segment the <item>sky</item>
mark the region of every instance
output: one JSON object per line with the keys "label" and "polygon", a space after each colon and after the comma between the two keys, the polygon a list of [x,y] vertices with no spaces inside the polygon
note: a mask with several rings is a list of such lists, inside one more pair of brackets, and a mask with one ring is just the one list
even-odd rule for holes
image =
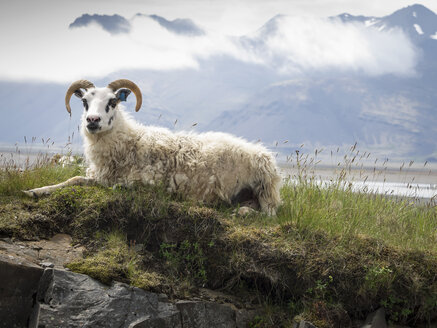
{"label": "sky", "polygon": [[[198,59],[223,54],[233,56],[241,60],[267,65],[272,65],[285,72],[301,72],[306,69],[315,69],[340,66],[374,75],[389,73],[404,75],[413,74],[417,55],[413,46],[402,33],[382,34],[372,33],[356,27],[350,27],[346,30],[341,25],[329,24],[323,18],[346,12],[357,15],[382,16],[390,14],[396,10],[418,2],[437,13],[437,0],[414,1],[392,0],[247,0],[243,1],[233,0],[116,0],[75,0],[16,0],[0,2],[0,42],[2,46],[0,57],[0,80],[40,80],[64,83],[73,79],[99,77],[121,69],[163,69],[198,68]],[[169,33],[150,20],[139,20],[134,23],[130,35],[113,36],[96,26],[71,30],[67,26],[84,13],[113,15],[118,14],[130,19],[137,13],[160,15],[169,20],[180,18],[189,18],[208,32],[204,38],[181,38]],[[270,40],[266,53],[250,53],[243,50],[230,41],[229,36],[256,35],[256,31],[271,18],[279,13],[292,17],[281,22],[281,31]],[[400,62],[386,61],[394,56],[398,58]],[[338,38],[339,30],[346,31]],[[355,40],[364,40],[359,45]]]}

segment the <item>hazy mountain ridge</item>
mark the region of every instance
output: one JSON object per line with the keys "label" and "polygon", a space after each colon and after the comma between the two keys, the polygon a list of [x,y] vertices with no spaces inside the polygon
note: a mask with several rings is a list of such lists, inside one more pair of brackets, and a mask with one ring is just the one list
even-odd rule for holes
{"label": "hazy mountain ridge", "polygon": [[75,19],[76,20],[69,25],[70,30],[72,28],[86,27],[93,23],[98,25],[108,32],[112,34],[125,33],[129,33],[131,28],[130,22],[125,18],[119,15],[114,14],[113,16],[108,15],[101,15],[95,14],[93,15],[85,14]]}
{"label": "hazy mountain ridge", "polygon": [[[421,5],[415,5],[397,11],[391,15],[380,18],[344,14],[329,18],[347,23],[363,24],[369,28],[402,29],[420,49],[420,56],[416,69],[416,75],[409,77],[398,77],[391,75],[371,77],[360,74],[344,72],[317,72],[265,87],[259,94],[253,96],[245,105],[240,112],[224,112],[211,122],[208,128],[229,131],[237,131],[250,139],[256,140],[260,138],[268,142],[277,141],[279,147],[288,148],[280,142],[288,138],[296,144],[306,143],[311,147],[318,145],[338,145],[357,142],[363,147],[393,156],[426,158],[432,160],[437,151],[437,94],[437,67],[435,61],[437,54],[437,41],[430,37],[437,31],[437,15]],[[261,28],[252,39],[245,37],[242,42],[252,47],[261,46],[270,35],[276,31],[278,22],[284,16],[277,16]],[[418,33],[414,25],[423,26],[423,34]]]}
{"label": "hazy mountain ridge", "polygon": [[128,33],[131,31],[132,23],[135,19],[149,18],[157,22],[160,26],[173,33],[181,35],[196,36],[200,36],[206,33],[190,19],[176,19],[171,21],[157,15],[150,15],[138,13],[130,19],[126,19],[125,17],[115,14],[111,16],[107,15],[92,14],[94,15],[85,14],[75,19],[76,20],[69,25],[69,28],[86,27],[93,23],[98,25],[103,29],[111,34]]}

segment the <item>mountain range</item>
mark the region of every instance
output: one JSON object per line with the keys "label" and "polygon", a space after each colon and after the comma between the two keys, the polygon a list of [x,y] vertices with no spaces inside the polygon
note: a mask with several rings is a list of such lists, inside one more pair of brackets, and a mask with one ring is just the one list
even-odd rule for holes
{"label": "mountain range", "polygon": [[71,29],[88,26],[92,24],[96,24],[111,34],[129,33],[131,29],[131,22],[138,18],[145,17],[151,18],[164,28],[173,33],[181,35],[198,36],[206,34],[205,32],[190,19],[176,19],[171,21],[157,15],[149,15],[138,13],[130,20],[116,14],[112,15],[103,15],[93,14],[95,15],[84,14],[76,19],[68,26]]}
{"label": "mountain range", "polygon": [[[331,22],[376,33],[387,31],[404,35],[415,52],[414,72],[399,74],[389,72],[382,74],[369,74],[360,69],[344,69],[339,66],[332,66],[327,69],[307,68],[304,73],[281,69],[285,65],[295,64],[288,54],[272,55],[269,48],[283,27],[285,16],[277,15],[250,35],[228,37],[232,43],[259,58],[266,58],[267,64],[241,60],[226,54],[216,55],[198,59],[198,67],[160,71],[147,69],[131,69],[120,72],[113,72],[93,81],[97,85],[103,85],[122,76],[136,82],[143,91],[144,103],[142,110],[135,114],[136,119],[146,124],[162,125],[172,129],[192,129],[199,132],[208,130],[225,131],[254,141],[259,140],[284,155],[291,153],[302,143],[309,152],[317,148],[332,148],[357,143],[361,149],[386,157],[399,159],[437,161],[437,15],[422,5],[412,5],[383,17],[356,16],[346,13],[326,19]],[[55,139],[59,144],[78,129],[80,113],[74,113],[70,121],[63,107],[63,98],[67,85],[54,83],[18,82],[2,81],[0,85],[0,96],[5,100],[2,105],[8,112],[8,120],[0,122],[0,143],[22,142],[24,136]],[[149,19],[176,36],[194,38],[205,36],[209,32],[188,18],[168,20],[161,16],[140,14],[130,17],[84,14],[69,25],[69,29],[86,28],[94,24],[112,35],[129,34],[136,19]],[[382,58],[389,64],[398,58]],[[128,110],[132,110],[133,104],[127,103]],[[74,142],[81,142],[76,136]]]}

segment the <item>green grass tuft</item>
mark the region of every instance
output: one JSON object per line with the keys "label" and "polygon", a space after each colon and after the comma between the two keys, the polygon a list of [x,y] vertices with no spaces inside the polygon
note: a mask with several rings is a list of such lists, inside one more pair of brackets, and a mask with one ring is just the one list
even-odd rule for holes
{"label": "green grass tuft", "polygon": [[429,207],[416,204],[409,199],[399,200],[381,195],[354,192],[349,188],[344,189],[340,184],[322,188],[312,179],[298,184],[286,183],[281,191],[283,205],[278,214],[277,222],[282,225],[291,223],[300,229],[310,229],[314,231],[322,231],[327,233],[332,237],[348,240],[353,239],[357,236],[365,236],[379,239],[392,246],[407,250],[437,251],[437,206]]}
{"label": "green grass tuft", "polygon": [[59,183],[64,181],[71,177],[84,174],[84,169],[78,165],[65,167],[55,164],[49,164],[47,165],[27,170],[23,170],[8,168],[0,171],[0,195],[5,196],[24,197],[22,191],[32,189],[38,187]]}
{"label": "green grass tuft", "polygon": [[162,278],[159,274],[145,270],[141,265],[142,261],[141,257],[135,250],[133,246],[129,247],[127,241],[127,236],[118,231],[105,234],[99,238],[102,243],[101,250],[81,260],[71,262],[66,266],[73,271],[88,275],[106,284],[110,284],[113,280],[121,281],[146,290],[151,290],[155,289],[160,285]]}

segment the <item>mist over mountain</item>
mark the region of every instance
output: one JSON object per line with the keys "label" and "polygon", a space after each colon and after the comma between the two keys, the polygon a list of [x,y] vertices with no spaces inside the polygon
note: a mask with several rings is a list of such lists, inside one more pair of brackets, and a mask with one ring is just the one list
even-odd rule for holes
{"label": "mist over mountain", "polygon": [[[437,160],[437,27],[437,15],[422,5],[412,5],[383,17],[354,16],[346,13],[324,19],[318,19],[277,15],[248,35],[215,40],[210,38],[213,33],[200,27],[190,19],[168,20],[162,16],[139,14],[129,19],[120,16],[82,15],[69,26],[86,28],[96,23],[112,35],[131,35],[136,24],[145,24],[146,28],[169,33],[172,41],[194,42],[188,47],[197,50],[191,55],[194,65],[178,68],[156,69],[128,67],[97,78],[90,77],[96,85],[103,86],[117,78],[127,78],[137,83],[143,92],[143,108],[132,116],[145,124],[162,125],[174,130],[182,129],[198,131],[212,130],[229,132],[255,141],[259,139],[269,147],[288,155],[302,143],[309,151],[316,147],[333,147],[358,143],[360,149],[398,159]],[[4,121],[0,122],[1,142],[23,141],[23,136],[50,137],[61,142],[77,129],[82,108],[79,101],[72,100],[73,114],[70,120],[64,108],[63,100],[68,84],[20,82],[6,82],[1,82],[0,94],[10,112],[11,119],[19,124],[13,125]],[[132,112],[134,101],[129,99],[127,109]]]}
{"label": "mist over mountain", "polygon": [[[401,76],[393,74],[370,76],[359,71],[352,72],[339,69],[331,69],[323,71],[307,70],[304,75],[297,74],[266,86],[251,97],[239,111],[224,111],[207,126],[212,129],[228,131],[238,131],[249,139],[278,142],[278,146],[285,152],[290,152],[294,149],[281,141],[290,140],[296,144],[305,143],[308,149],[319,147],[333,147],[337,145],[358,143],[363,148],[380,154],[401,158],[424,158],[436,161],[437,145],[437,69],[436,63],[437,45],[435,38],[437,30],[437,16],[422,5],[415,5],[397,11],[391,15],[380,18],[343,14],[329,19],[347,24],[363,25],[367,28],[379,31],[386,30],[399,30],[406,34],[417,49],[418,57],[414,67],[414,74]],[[264,48],[267,40],[278,31],[283,16],[278,15],[263,26],[255,36],[242,38],[242,42],[256,51]]]}

